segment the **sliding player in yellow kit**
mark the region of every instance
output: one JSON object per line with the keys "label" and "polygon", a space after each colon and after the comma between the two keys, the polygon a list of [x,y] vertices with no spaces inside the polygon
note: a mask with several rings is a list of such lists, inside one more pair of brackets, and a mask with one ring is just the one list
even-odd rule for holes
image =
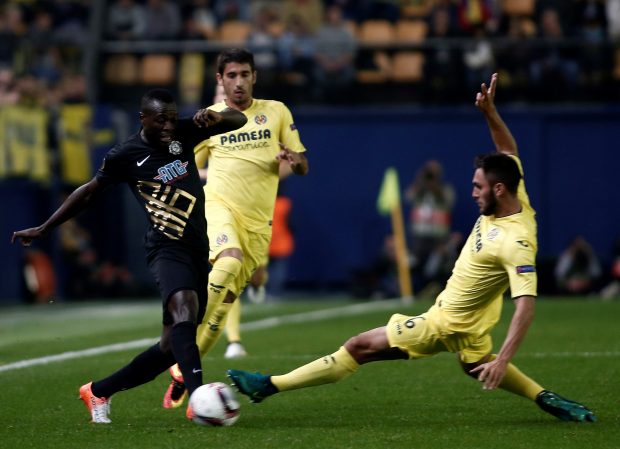
{"label": "sliding player in yellow kit", "polygon": [[[455,265],[452,276],[432,307],[420,316],[393,315],[386,326],[367,331],[351,338],[336,352],[282,375],[269,376],[237,370],[228,370],[228,375],[240,391],[256,403],[278,392],[340,381],[352,374],[364,363],[400,359],[419,359],[447,351],[455,353],[465,373],[479,380],[486,391],[500,388],[534,401],[543,410],[565,421],[596,421],[595,415],[586,407],[547,390],[520,371],[511,362],[525,336],[534,316],[537,281],[535,261],[537,249],[537,224],[525,188],[515,140],[495,108],[494,101],[498,76],[494,73],[489,88],[484,83],[476,97],[476,105],[484,115],[497,152],[477,158],[473,182],[472,196],[480,210],[480,215]],[[492,354],[492,341],[490,332],[500,317],[504,293],[509,286],[515,310],[504,341],[498,353]]]}
{"label": "sliding player in yellow kit", "polygon": [[[301,141],[290,111],[284,104],[278,101],[255,99],[252,95],[257,76],[252,53],[243,49],[230,49],[221,53],[217,60],[217,82],[223,86],[226,97],[224,101],[211,106],[212,110],[219,111],[229,107],[243,112],[248,120],[245,126],[233,132],[217,135],[196,146],[195,151],[197,167],[203,167],[208,159],[208,179],[205,189],[205,213],[208,218],[207,232],[209,240],[210,260],[213,265],[208,282],[208,303],[203,322],[198,328],[197,343],[202,358],[214,346],[223,330],[226,317],[254,272],[267,255],[271,236],[271,224],[279,179],[282,173],[287,170],[300,176],[308,172],[308,162],[304,154],[306,150]],[[179,408],[187,394],[182,375],[175,364],[170,370],[172,381],[163,399],[164,408]]]}

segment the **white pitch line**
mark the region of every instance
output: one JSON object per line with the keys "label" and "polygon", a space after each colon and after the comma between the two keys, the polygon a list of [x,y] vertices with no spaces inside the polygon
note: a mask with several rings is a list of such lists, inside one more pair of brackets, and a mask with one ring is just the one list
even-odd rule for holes
{"label": "white pitch line", "polygon": [[[362,314],[371,311],[393,308],[402,303],[398,299],[356,304],[342,307],[319,310],[263,319],[241,324],[241,330],[248,331],[265,329],[293,323],[317,321],[343,316],[350,316]],[[138,348],[143,348],[156,342],[158,338],[147,338],[128,342],[96,347],[78,351],[69,351],[60,354],[24,360],[0,366],[0,372],[8,371],[57,362]],[[521,353],[518,357],[531,357],[535,358],[554,357],[580,357],[584,358],[603,357],[615,358],[620,356],[620,351],[605,351],[597,352]]]}
{"label": "white pitch line", "polygon": [[[241,324],[241,330],[250,331],[276,327],[282,325],[293,323],[315,321],[343,316],[348,316],[361,314],[371,311],[394,308],[397,304],[401,304],[400,300],[396,299],[356,304],[342,307],[319,310],[263,319]],[[24,360],[0,366],[0,372],[8,371],[85,357],[145,347],[156,342],[158,338],[146,338],[138,340],[102,346],[76,351],[70,351],[59,354]]]}

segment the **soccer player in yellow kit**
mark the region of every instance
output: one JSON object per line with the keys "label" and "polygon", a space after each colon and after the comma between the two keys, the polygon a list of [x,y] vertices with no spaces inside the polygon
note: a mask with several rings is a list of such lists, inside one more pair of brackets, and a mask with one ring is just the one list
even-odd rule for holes
{"label": "soccer player in yellow kit", "polygon": [[[208,181],[205,187],[205,213],[208,218],[207,230],[212,266],[208,283],[208,302],[203,324],[198,327],[197,342],[202,357],[213,347],[223,330],[226,316],[257,268],[264,263],[271,237],[271,223],[280,176],[287,170],[297,175],[305,175],[309,168],[303,145],[289,109],[279,101],[255,99],[252,95],[257,76],[252,53],[243,49],[230,49],[221,53],[217,60],[217,82],[223,86],[226,97],[222,102],[212,105],[211,109],[218,112],[229,107],[243,112],[248,120],[246,125],[235,132],[220,134],[202,142],[194,150],[198,167],[203,167],[208,159]],[[176,365],[170,368],[172,381],[163,398],[163,408],[175,408],[182,404],[186,391],[182,376]]]}
{"label": "soccer player in yellow kit", "polygon": [[[476,378],[486,390],[501,388],[534,401],[541,409],[565,421],[596,421],[595,416],[588,408],[545,389],[510,363],[525,336],[534,316],[537,279],[535,260],[537,245],[535,213],[531,206],[524,186],[521,163],[518,157],[516,142],[495,108],[494,97],[497,85],[497,74],[493,74],[489,88],[483,83],[476,99],[476,105],[484,115],[497,151],[476,159],[472,196],[481,212],[455,265],[452,276],[432,307],[420,316],[393,315],[386,326],[367,331],[351,338],[337,351],[285,374],[269,376],[237,370],[228,370],[228,375],[240,391],[256,403],[278,392],[340,381],[352,374],[364,363],[400,359],[419,359],[447,351],[455,353],[465,373]],[[509,287],[515,308],[510,325],[499,352],[493,355],[490,332],[500,317],[504,293]]]}

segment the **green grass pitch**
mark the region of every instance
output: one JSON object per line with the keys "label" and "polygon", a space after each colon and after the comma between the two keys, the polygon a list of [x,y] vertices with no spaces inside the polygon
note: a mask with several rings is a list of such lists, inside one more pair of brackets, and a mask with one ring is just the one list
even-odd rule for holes
{"label": "green grass pitch", "polygon": [[[185,409],[162,410],[161,397],[168,384],[168,375],[160,375],[154,382],[113,396],[111,425],[92,425],[84,405],[77,399],[79,386],[90,380],[100,378],[122,366],[142,349],[138,348],[13,369],[5,368],[20,361],[153,337],[159,333],[160,311],[159,300],[81,304],[58,303],[25,307],[6,307],[0,310],[0,448],[100,448],[104,449],[165,448],[356,448],[460,448],[547,448],[620,448],[620,301],[604,302],[594,299],[543,299],[538,300],[536,319],[514,362],[545,387],[588,405],[600,418],[596,424],[561,423],[525,399],[500,391],[483,391],[475,381],[462,374],[453,354],[442,354],[427,360],[374,363],[363,367],[353,376],[338,384],[294,391],[274,396],[259,404],[252,404],[241,396],[241,419],[231,428],[212,428],[195,425],[184,418]],[[350,335],[385,324],[392,312],[419,314],[431,305],[425,301],[403,306],[393,302],[369,303],[370,310],[353,314],[346,313],[354,303],[348,299],[328,298],[272,304],[244,305],[243,322],[250,326],[242,332],[250,357],[233,361],[222,359],[224,345],[221,341],[204,361],[205,381],[226,381],[225,369],[234,368],[280,374],[336,350]],[[500,346],[512,312],[512,303],[505,301],[503,318],[494,331],[495,349]],[[320,317],[287,321],[291,314],[334,308],[334,316]],[[266,322],[260,320],[281,316],[283,321]],[[266,325],[252,327],[256,321]]]}

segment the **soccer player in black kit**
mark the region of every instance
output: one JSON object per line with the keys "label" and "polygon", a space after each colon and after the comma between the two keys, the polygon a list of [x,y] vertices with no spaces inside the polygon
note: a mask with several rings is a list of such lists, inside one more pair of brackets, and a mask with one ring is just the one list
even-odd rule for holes
{"label": "soccer player in black kit", "polygon": [[[74,191],[43,225],[12,233],[12,243],[19,239],[26,246],[86,208],[94,197],[112,184],[127,183],[149,218],[149,226],[144,240],[148,265],[156,280],[163,300],[163,328],[160,341],[137,356],[127,365],[104,379],[87,383],[80,388],[80,398],[85,402],[94,423],[110,423],[109,414],[110,398],[114,393],[147,383],[176,362],[180,367],[190,394],[202,384],[201,362],[196,342],[196,329],[205,311],[207,299],[208,257],[209,249],[204,211],[205,197],[195,162],[193,149],[196,144],[212,136],[242,127],[247,120],[243,113],[230,109],[218,112],[207,109],[200,109],[192,119],[177,119],[177,108],[173,96],[167,90],[153,89],[142,98],[140,115],[141,130],[106,153],[102,166],[91,180]],[[187,416],[191,419],[191,408],[187,408]]]}

